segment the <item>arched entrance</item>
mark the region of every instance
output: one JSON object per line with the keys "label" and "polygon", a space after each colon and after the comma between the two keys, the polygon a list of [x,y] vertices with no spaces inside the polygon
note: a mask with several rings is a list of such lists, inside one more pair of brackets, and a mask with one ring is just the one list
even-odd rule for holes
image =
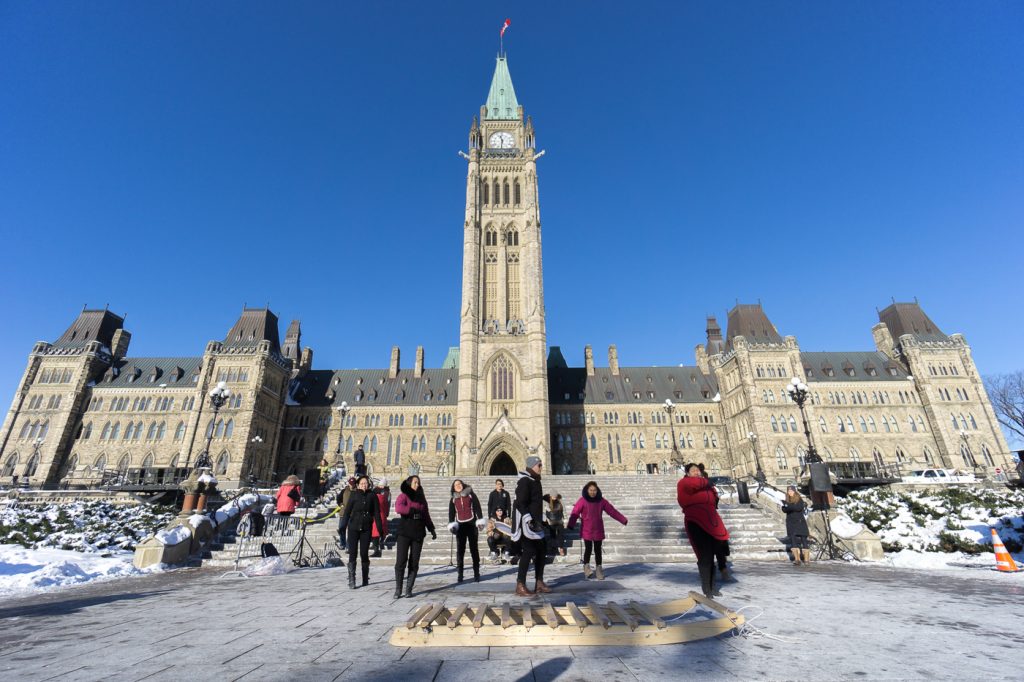
{"label": "arched entrance", "polygon": [[512,476],[518,473],[516,465],[514,461],[506,452],[502,451],[493,460],[489,469],[489,475],[494,476]]}

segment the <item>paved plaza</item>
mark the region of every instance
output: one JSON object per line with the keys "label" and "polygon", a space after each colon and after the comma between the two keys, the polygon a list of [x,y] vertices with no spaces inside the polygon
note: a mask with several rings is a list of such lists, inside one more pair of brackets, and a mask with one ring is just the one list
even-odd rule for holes
{"label": "paved plaza", "polygon": [[[509,567],[486,567],[483,581],[454,586],[454,568],[429,566],[419,581],[415,598],[394,600],[391,568],[373,569],[370,587],[348,591],[345,569],[304,569],[280,576],[254,578],[222,577],[223,571],[185,569],[0,602],[0,675],[7,680],[434,680],[580,680],[605,682],[683,679],[1006,679],[1017,676],[1024,637],[1019,608],[1024,594],[1024,579],[984,571],[930,572],[829,563],[799,569],[778,561],[736,566],[737,582],[725,585],[720,602],[743,613],[758,631],[675,645],[647,647],[525,647],[399,648],[387,643],[391,632],[415,607],[429,600],[519,602],[512,594],[515,578]],[[548,566],[552,602],[628,600],[655,602],[677,597],[697,585],[696,566],[678,564],[612,565],[604,582],[584,581],[575,564]]]}

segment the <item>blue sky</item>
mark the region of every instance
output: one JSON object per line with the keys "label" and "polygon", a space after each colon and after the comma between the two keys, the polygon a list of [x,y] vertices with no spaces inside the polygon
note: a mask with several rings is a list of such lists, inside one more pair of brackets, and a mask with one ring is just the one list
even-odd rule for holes
{"label": "blue sky", "polygon": [[381,367],[396,343],[410,364],[415,346],[425,345],[427,364],[436,367],[457,342],[465,165],[457,154],[488,90],[501,20],[512,17],[506,44],[514,85],[548,155],[539,163],[549,344],[560,345],[570,364],[581,364],[585,343],[604,361],[607,344],[617,343],[623,365],[693,363],[693,347],[703,341],[705,314],[724,315],[736,301],[761,301],[782,334],[795,334],[804,350],[869,350],[877,307],[916,296],[943,331],[965,333],[983,374],[1021,369],[1018,343],[1020,230],[1024,213],[1024,5],[1018,2],[814,2],[519,3],[0,2],[0,288],[8,321],[0,341],[0,395],[12,395],[34,341],[56,339],[85,303],[127,314],[134,355],[193,355],[226,333],[244,305],[270,305],[285,324],[299,317],[317,367]]}

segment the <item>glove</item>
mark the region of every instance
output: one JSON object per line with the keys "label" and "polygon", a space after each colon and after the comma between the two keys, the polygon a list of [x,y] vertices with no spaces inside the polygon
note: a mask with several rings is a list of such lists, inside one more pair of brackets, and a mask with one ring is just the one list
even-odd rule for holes
{"label": "glove", "polygon": [[457,532],[459,526],[458,522],[454,521],[447,525],[449,530],[453,535]]}
{"label": "glove", "polygon": [[434,529],[430,529],[430,533],[432,540],[436,540],[437,539],[437,535]]}
{"label": "glove", "polygon": [[528,525],[531,531],[538,534],[541,532],[541,528],[540,524],[535,521],[531,519]]}
{"label": "glove", "polygon": [[477,529],[479,530],[483,530],[486,526],[486,521],[483,519],[478,519],[476,523]]}

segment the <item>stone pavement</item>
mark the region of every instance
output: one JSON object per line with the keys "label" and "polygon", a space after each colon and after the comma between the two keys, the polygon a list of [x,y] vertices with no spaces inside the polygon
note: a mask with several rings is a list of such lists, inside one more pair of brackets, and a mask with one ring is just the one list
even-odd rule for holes
{"label": "stone pavement", "polygon": [[[796,568],[779,561],[736,565],[737,582],[725,585],[720,601],[747,616],[766,635],[731,636],[661,647],[397,648],[388,644],[389,633],[425,600],[513,602],[514,575],[507,568],[489,571],[482,582],[453,586],[454,568],[429,566],[417,583],[418,597],[394,600],[391,567],[374,568],[369,587],[348,591],[345,569],[303,569],[283,576],[243,579],[208,569],[188,569],[109,582],[0,602],[0,677],[9,680],[361,680],[588,681],[707,679],[1017,679],[1024,635],[1019,617],[1024,580],[980,571],[924,572],[832,563]],[[583,581],[576,564],[548,566],[547,579],[555,589],[552,602],[632,599],[654,602],[675,597],[698,585],[695,566],[682,564],[617,565],[609,568],[605,582]]]}

